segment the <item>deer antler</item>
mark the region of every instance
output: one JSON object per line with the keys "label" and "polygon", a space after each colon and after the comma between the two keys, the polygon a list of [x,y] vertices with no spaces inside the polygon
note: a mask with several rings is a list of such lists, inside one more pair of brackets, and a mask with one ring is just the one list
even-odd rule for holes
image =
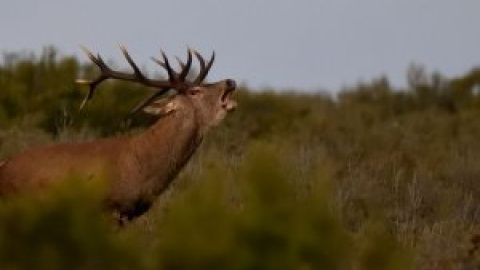
{"label": "deer antler", "polygon": [[[185,81],[186,78],[191,67],[192,61],[192,52],[190,48],[189,47],[187,51],[188,53],[187,63],[185,64],[180,58],[176,57],[176,59],[182,69],[180,73],[176,73],[176,72],[172,70],[175,78],[180,81]],[[158,59],[153,57],[151,58],[154,62],[158,64],[164,68],[167,69],[167,73],[169,69],[166,64],[168,63],[168,59],[166,57],[164,52],[162,51],[161,53],[164,60],[162,63],[162,61]]]}
{"label": "deer antler", "polygon": [[214,61],[215,57],[215,52],[213,52],[211,57],[207,65],[205,65],[205,61],[201,55],[196,51],[194,51],[195,56],[196,56],[199,61],[200,65],[200,72],[196,79],[195,78],[194,84],[200,84],[206,77]]}
{"label": "deer antler", "polygon": [[153,57],[151,59],[156,63],[166,69],[168,73],[172,75],[170,78],[175,78],[180,81],[185,82],[192,63],[192,50],[199,62],[200,66],[200,71],[199,73],[193,82],[188,82],[188,84],[197,85],[202,83],[206,77],[210,69],[213,64],[215,57],[215,52],[213,52],[210,59],[207,64],[201,54],[196,51],[189,48],[188,51],[188,56],[187,63],[184,63],[180,58],[176,57],[176,59],[180,66],[182,70],[179,74],[172,69],[171,69],[167,58],[164,52],[161,50],[163,61]]}
{"label": "deer antler", "polygon": [[166,92],[170,89],[175,89],[183,93],[188,87],[201,84],[205,78],[213,63],[215,54],[213,53],[210,61],[206,65],[204,59],[197,51],[193,51],[200,64],[200,70],[199,74],[195,80],[191,82],[187,81],[186,78],[190,70],[192,63],[192,49],[188,49],[188,55],[187,62],[183,63],[178,57],[177,60],[181,68],[180,72],[175,71],[171,66],[165,53],[161,51],[163,61],[153,58],[152,59],[166,70],[168,75],[168,80],[159,80],[147,78],[141,71],[135,63],[124,46],[120,45],[120,48],[125,58],[133,70],[133,73],[125,73],[111,69],[99,55],[95,56],[91,51],[84,47],[82,49],[93,63],[99,67],[101,73],[96,79],[92,80],[78,79],[76,82],[80,84],[85,84],[89,86],[89,92],[81,104],[80,109],[84,107],[93,96],[97,86],[107,79],[115,79],[140,83],[146,86],[155,88],[157,89],[133,109],[131,113],[136,113],[158,97]]}
{"label": "deer antler", "polygon": [[82,84],[87,84],[89,87],[89,91],[86,97],[83,101],[80,107],[82,109],[86,104],[93,96],[97,86],[107,79],[113,78],[114,79],[124,80],[128,81],[139,82],[147,86],[152,87],[159,88],[163,90],[173,87],[169,81],[158,80],[154,80],[146,78],[132,59],[124,46],[119,46],[126,59],[132,68],[134,72],[133,74],[125,73],[113,70],[104,62],[100,55],[95,56],[91,51],[84,47],[81,47],[82,49],[94,64],[98,66],[101,72],[101,73],[96,79],[92,80],[86,80],[80,79],[76,82]]}

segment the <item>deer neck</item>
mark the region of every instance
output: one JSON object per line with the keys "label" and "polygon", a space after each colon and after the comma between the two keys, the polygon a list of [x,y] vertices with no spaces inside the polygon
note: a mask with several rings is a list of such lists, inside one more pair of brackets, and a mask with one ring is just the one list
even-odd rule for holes
{"label": "deer neck", "polygon": [[157,122],[144,132],[132,138],[130,146],[134,159],[133,164],[136,172],[146,188],[155,195],[160,194],[175,177],[193,154],[203,139],[203,134],[200,121],[193,110],[184,112],[175,112],[165,116],[157,121]]}

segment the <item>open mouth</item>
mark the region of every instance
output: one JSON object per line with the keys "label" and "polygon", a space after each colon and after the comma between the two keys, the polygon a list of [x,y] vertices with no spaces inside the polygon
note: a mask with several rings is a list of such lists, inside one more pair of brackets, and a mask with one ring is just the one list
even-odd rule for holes
{"label": "open mouth", "polygon": [[221,105],[225,110],[230,111],[235,109],[237,105],[237,102],[231,99],[232,93],[233,95],[234,88],[228,88],[223,94],[221,98]]}

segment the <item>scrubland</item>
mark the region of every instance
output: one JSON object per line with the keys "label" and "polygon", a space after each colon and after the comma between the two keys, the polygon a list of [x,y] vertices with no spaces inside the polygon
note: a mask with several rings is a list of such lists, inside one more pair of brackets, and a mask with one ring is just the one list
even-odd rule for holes
{"label": "scrubland", "polygon": [[[0,269],[479,269],[480,262],[480,69],[473,69],[460,77],[450,78],[413,66],[407,73],[408,86],[400,89],[391,86],[387,78],[381,77],[347,87],[337,94],[260,91],[242,87],[235,95],[240,107],[220,126],[211,132],[192,160],[169,189],[148,213],[122,229],[117,228],[103,216],[99,201],[103,189],[84,185],[82,179],[72,178],[71,184],[54,189],[49,196],[26,195],[0,202]],[[99,89],[98,95],[84,111],[78,112],[78,106],[86,90],[73,84],[75,77],[92,76],[95,67],[80,63],[73,57],[58,57],[52,47],[37,57],[21,54],[6,54],[0,71],[0,154],[3,159],[27,147],[57,142],[90,140],[98,137],[139,132],[153,120],[141,115],[128,118],[128,112],[146,92],[136,85],[111,82]]]}

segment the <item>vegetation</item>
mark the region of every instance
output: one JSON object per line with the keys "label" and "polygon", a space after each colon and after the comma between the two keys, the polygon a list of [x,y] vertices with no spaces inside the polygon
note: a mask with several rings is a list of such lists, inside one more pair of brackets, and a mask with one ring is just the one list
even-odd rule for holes
{"label": "vegetation", "polygon": [[[408,88],[395,90],[384,77],[346,88],[337,95],[295,93],[253,92],[243,88],[235,95],[240,105],[237,111],[212,133],[173,186],[156,204],[153,210],[123,230],[116,230],[102,215],[97,202],[98,193],[91,188],[63,187],[39,198],[28,196],[0,203],[0,269],[7,269],[111,269],[451,269],[479,269],[480,260],[480,134],[480,69],[473,69],[463,76],[448,79],[439,74],[429,74],[419,67],[412,67],[408,73]],[[58,141],[86,140],[142,128],[152,120],[142,115],[127,119],[128,112],[146,92],[140,86],[112,81],[104,85],[85,111],[79,112],[78,106],[86,91],[73,83],[77,77],[92,76],[95,67],[78,62],[74,57],[59,57],[53,48],[47,48],[40,57],[16,54],[7,54],[0,69],[0,154],[4,157],[30,146]]]}

